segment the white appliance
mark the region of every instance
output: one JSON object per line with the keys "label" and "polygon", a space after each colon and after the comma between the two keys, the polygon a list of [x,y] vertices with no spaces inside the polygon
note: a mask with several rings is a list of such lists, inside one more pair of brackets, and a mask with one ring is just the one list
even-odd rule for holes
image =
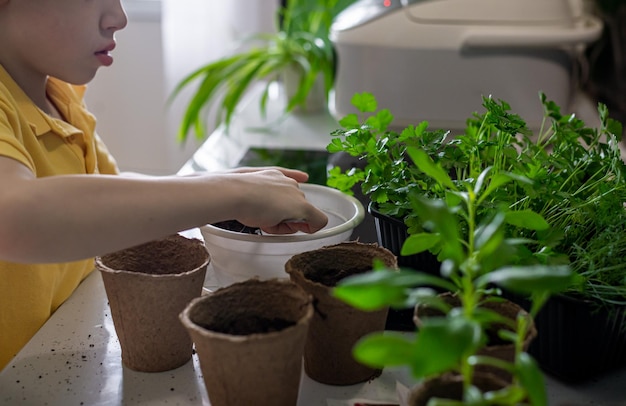
{"label": "white appliance", "polygon": [[475,112],[482,112],[482,95],[507,101],[514,112],[522,116],[531,128],[539,128],[542,114],[538,93],[542,91],[567,111],[577,86],[577,61],[585,46],[600,37],[603,22],[585,10],[583,0],[360,0],[339,15],[332,26],[331,37],[337,52],[337,72],[334,101],[330,101],[333,114],[337,118],[356,111],[349,102],[355,93],[367,91],[375,95],[380,108],[388,108],[395,117],[394,126],[401,127],[427,120],[432,128],[459,130],[465,128],[465,121]]}

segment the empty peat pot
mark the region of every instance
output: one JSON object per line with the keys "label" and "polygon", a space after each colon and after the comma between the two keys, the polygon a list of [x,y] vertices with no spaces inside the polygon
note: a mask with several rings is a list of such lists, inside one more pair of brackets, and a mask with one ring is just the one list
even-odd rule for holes
{"label": "empty peat pot", "polygon": [[227,286],[192,301],[180,315],[180,319],[191,335],[198,355],[210,403],[214,406],[249,405],[263,405],[292,406],[297,403],[302,369],[302,359],[307,332],[313,313],[311,296],[298,286],[285,278],[281,279],[258,280],[253,279]]}
{"label": "empty peat pot", "polygon": [[397,257],[388,250],[374,243],[345,242],[298,254],[289,259],[284,267],[292,280],[313,296],[315,307],[315,314],[312,320],[305,347],[304,359],[305,371],[310,378],[322,383],[334,385],[350,385],[368,380],[382,372],[357,362],[352,355],[352,349],[355,343],[366,334],[384,330],[388,309],[369,312],[359,310],[332,296],[332,289],[342,278],[372,270],[374,260],[379,258],[388,268],[397,268]]}
{"label": "empty peat pot", "polygon": [[187,238],[180,235],[174,235],[169,237],[105,255],[96,258],[96,267],[101,273],[109,303],[116,333],[120,342],[122,362],[127,368],[144,372],[158,372],[174,369],[186,363],[191,359],[193,347],[191,339],[178,319],[178,315],[191,299],[201,295],[209,259],[209,255],[201,240]]}

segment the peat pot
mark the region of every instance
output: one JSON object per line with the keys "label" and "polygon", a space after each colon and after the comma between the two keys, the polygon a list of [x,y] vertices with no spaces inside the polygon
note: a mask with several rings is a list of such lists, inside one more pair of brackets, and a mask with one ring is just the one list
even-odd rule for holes
{"label": "peat pot", "polygon": [[310,296],[297,285],[286,279],[251,280],[233,284],[193,300],[180,315],[182,322],[189,332],[195,345],[210,403],[214,406],[259,405],[294,406],[297,402],[301,377],[303,351],[310,321],[313,315],[313,306]]}
{"label": "peat pot", "polygon": [[157,372],[174,369],[188,362],[192,356],[192,342],[185,329],[178,319],[178,315],[191,299],[201,295],[209,259],[209,255],[200,239],[188,239],[180,235],[174,235],[169,237],[105,255],[96,258],[96,267],[101,273],[110,307],[115,330],[120,343],[122,362],[125,366],[136,371]]}
{"label": "peat pot", "polygon": [[[511,330],[511,328],[505,324],[497,324],[489,326],[486,330],[488,340],[487,345],[479,350],[477,354],[503,360],[513,364],[515,358],[515,346],[512,342],[504,341],[499,338],[499,331],[505,329]],[[527,315],[526,310],[519,305],[507,299],[497,297],[492,300],[486,301],[480,306],[484,309],[488,309],[513,322],[515,321],[519,314]],[[442,316],[441,311],[419,305],[414,308],[414,321],[418,329],[425,317]],[[484,365],[479,365],[475,367],[475,371],[491,374],[506,382],[510,382],[512,378],[511,374],[507,371],[495,367]],[[538,336],[538,332],[533,319],[523,342],[523,350],[527,352],[531,344]],[[457,307],[461,305],[460,301],[457,297],[450,293],[444,293],[439,296],[447,303],[453,307]]]}
{"label": "peat pot", "polygon": [[332,296],[332,289],[342,278],[372,270],[374,259],[381,260],[386,267],[397,268],[397,258],[388,250],[374,243],[370,244],[355,242],[344,242],[299,254],[286,261],[285,269],[292,280],[313,296],[315,305],[315,314],[311,322],[304,354],[304,365],[306,374],[311,378],[322,383],[336,385],[350,385],[365,381],[377,375],[381,371],[366,366],[353,359],[352,350],[355,343],[366,334],[384,330],[388,308],[370,312],[359,310]]}
{"label": "peat pot", "polygon": [[287,278],[283,268],[288,259],[296,254],[345,241],[350,239],[354,228],[362,222],[365,211],[363,205],[355,198],[333,188],[312,184],[301,184],[300,187],[310,202],[324,212],[329,218],[327,226],[314,234],[298,233],[286,235],[267,235],[269,234],[233,231],[210,224],[200,228],[211,257],[211,265],[218,285],[223,287],[252,278],[266,279],[273,278]]}
{"label": "peat pot", "polygon": [[[461,375],[451,374],[444,374],[444,375],[426,380],[412,388],[409,394],[407,403],[401,406],[426,406],[431,398],[436,398],[460,401],[463,399],[463,380]],[[473,383],[477,388],[483,392],[493,391],[505,388],[508,384],[497,377],[486,373],[477,372],[474,376]]]}

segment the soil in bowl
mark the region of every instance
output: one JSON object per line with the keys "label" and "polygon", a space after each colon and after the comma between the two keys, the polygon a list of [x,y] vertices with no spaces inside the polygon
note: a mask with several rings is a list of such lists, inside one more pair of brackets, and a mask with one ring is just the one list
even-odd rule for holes
{"label": "soil in bowl", "polygon": [[261,231],[260,228],[250,227],[243,224],[236,220],[227,220],[221,222],[213,223],[214,226],[230,231],[251,234],[261,235]]}

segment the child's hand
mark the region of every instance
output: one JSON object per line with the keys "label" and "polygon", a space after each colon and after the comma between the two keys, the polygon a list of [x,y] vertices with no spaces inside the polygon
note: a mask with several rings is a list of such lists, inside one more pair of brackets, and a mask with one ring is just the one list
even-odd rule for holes
{"label": "child's hand", "polygon": [[302,171],[276,167],[270,167],[256,168],[246,167],[228,171],[234,175],[245,175],[245,184],[241,186],[248,192],[244,204],[244,209],[239,211],[237,220],[250,227],[257,227],[267,233],[276,234],[286,234],[298,232],[313,233],[323,228],[328,222],[327,216],[320,210],[307,201],[303,192],[299,189],[298,183],[308,180],[308,174]]}

